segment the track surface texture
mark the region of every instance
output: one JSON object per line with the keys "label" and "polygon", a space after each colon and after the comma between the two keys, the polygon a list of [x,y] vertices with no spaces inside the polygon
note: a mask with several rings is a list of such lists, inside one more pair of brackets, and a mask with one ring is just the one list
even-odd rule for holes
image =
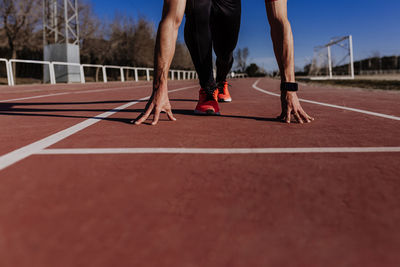
{"label": "track surface texture", "polygon": [[333,267],[340,266],[385,267],[400,266],[400,92],[334,88],[302,85],[299,97],[313,102],[302,102],[303,109],[316,118],[314,123],[302,125],[295,123],[289,125],[275,120],[279,112],[279,81],[268,79],[231,80],[233,103],[221,104],[221,116],[195,116],[193,112],[199,94],[196,81],[174,81],[170,83],[170,97],[177,122],[167,121],[165,113],[157,126],[128,124],[141,113],[151,92],[151,84],[146,82],[78,85],[0,87],[0,249],[0,267],[28,267],[191,266],[219,267],[224,266],[276,266]]}

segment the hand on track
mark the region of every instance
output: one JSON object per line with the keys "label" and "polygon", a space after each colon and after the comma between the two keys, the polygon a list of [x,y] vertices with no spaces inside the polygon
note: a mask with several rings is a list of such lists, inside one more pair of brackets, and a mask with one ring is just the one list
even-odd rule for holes
{"label": "hand on track", "polygon": [[301,106],[298,98],[296,92],[292,92],[282,91],[281,94],[281,102],[282,112],[280,116],[278,116],[278,119],[286,122],[287,123],[291,123],[291,116],[293,115],[297,122],[303,124],[304,122],[309,123],[314,120],[314,118],[310,116],[305,112]]}
{"label": "hand on track", "polygon": [[170,121],[176,121],[176,119],[173,115],[170,104],[168,96],[168,91],[166,87],[164,88],[159,87],[158,90],[154,90],[152,95],[147,104],[144,112],[139,115],[136,119],[132,121],[135,125],[139,125],[146,121],[152,112],[154,115],[151,125],[155,125],[158,123],[161,111],[166,113]]}

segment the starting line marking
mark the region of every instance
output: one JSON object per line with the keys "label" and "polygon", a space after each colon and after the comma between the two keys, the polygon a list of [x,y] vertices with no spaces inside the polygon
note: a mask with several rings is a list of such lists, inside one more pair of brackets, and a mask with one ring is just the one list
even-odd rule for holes
{"label": "starting line marking", "polygon": [[[107,112],[100,114],[75,125],[38,141],[21,148],[13,151],[0,157],[0,171],[30,156],[38,153],[42,150],[50,146],[55,144],[64,139],[92,125],[97,123],[102,120],[113,115],[118,112],[136,104],[140,103],[142,101],[147,100],[151,97],[149,96],[136,101],[130,102],[113,109]],[[177,89],[169,91],[169,93],[185,90],[192,88],[197,87],[197,85]]]}
{"label": "starting line marking", "polygon": [[50,149],[40,150],[34,154],[49,155],[77,155],[100,154],[275,154],[298,153],[377,153],[400,152],[400,147],[323,147],[319,148],[92,148],[70,149]]}
{"label": "starting line marking", "polygon": [[[400,121],[400,117],[385,114],[368,111],[359,109],[336,105],[320,102],[303,99],[298,98],[300,101],[313,104],[329,107],[334,108],[351,111],[365,114],[373,116],[380,117],[388,119]],[[253,84],[253,88],[256,90],[269,95],[280,97],[280,94],[273,93],[262,89],[257,86],[260,80],[258,80]]]}

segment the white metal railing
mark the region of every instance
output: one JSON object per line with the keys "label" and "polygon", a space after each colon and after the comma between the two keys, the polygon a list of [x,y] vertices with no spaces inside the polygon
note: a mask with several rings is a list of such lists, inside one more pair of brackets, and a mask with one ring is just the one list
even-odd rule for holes
{"label": "white metal railing", "polygon": [[8,60],[1,58],[0,57],[0,62],[4,62],[6,67],[7,79],[8,85],[12,85],[10,78],[12,75],[10,73],[10,65],[8,61]]}
{"label": "white metal railing", "polygon": [[[75,63],[59,62],[52,62],[53,66],[59,65],[68,66],[74,66],[79,67],[80,71],[80,77],[81,83],[85,83],[86,81],[85,82],[84,68],[84,64]],[[55,81],[56,84],[56,79],[54,79]],[[54,72],[55,74],[55,71]]]}
{"label": "white metal railing", "polygon": [[232,72],[228,74],[228,78],[246,78],[249,76],[245,73],[238,73]]}
{"label": "white metal railing", "polygon": [[48,65],[49,69],[49,73],[50,81],[51,84],[56,84],[54,68],[54,66],[51,62],[47,61],[28,60],[12,59],[10,60],[8,60],[9,68],[9,70],[8,75],[9,73],[8,79],[8,83],[12,86],[16,85],[15,84],[15,82],[13,72],[13,66],[12,68],[13,63],[24,63],[35,64]]}
{"label": "white metal railing", "polygon": [[[52,62],[48,61],[30,60],[13,59],[7,60],[9,59],[0,58],[0,62],[4,62],[6,67],[8,85],[13,87],[16,83],[14,76],[13,63],[40,64],[44,66],[48,66],[48,70],[49,78],[51,84],[56,84],[57,82],[54,66],[60,65],[65,66],[72,66],[79,67],[80,83],[86,83],[85,74],[85,68],[99,68],[102,70],[103,80],[104,84],[108,82],[107,75],[107,69],[116,69],[120,71],[120,79],[122,83],[126,81],[125,71],[134,70],[135,81],[138,82],[139,80],[139,71],[145,71],[146,75],[146,80],[149,81],[151,80],[150,72],[155,70],[152,68],[132,67],[126,66],[113,66],[107,65],[85,64],[63,62],[53,61]],[[190,79],[197,79],[198,75],[195,71],[175,70],[170,70],[170,74],[171,80],[181,80],[181,77],[183,80]]]}

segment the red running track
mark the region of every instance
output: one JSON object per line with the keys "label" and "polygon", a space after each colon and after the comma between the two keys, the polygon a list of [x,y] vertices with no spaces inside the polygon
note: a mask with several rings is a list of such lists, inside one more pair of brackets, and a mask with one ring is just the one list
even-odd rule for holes
{"label": "red running track", "polygon": [[194,81],[172,82],[170,97],[178,122],[167,122],[165,116],[156,128],[148,125],[136,126],[127,123],[140,113],[151,90],[149,83],[7,87],[0,88],[0,222],[0,267],[47,266],[320,266],[399,266],[400,235],[398,228],[400,221],[400,119],[400,92],[392,92],[303,86],[299,97],[319,103],[303,102],[303,108],[317,119],[314,123],[305,125],[280,123],[273,119],[279,112],[279,98],[266,93],[278,93],[278,80],[231,80],[233,103],[221,105],[222,117],[195,116],[192,111],[196,103],[198,89]]}

